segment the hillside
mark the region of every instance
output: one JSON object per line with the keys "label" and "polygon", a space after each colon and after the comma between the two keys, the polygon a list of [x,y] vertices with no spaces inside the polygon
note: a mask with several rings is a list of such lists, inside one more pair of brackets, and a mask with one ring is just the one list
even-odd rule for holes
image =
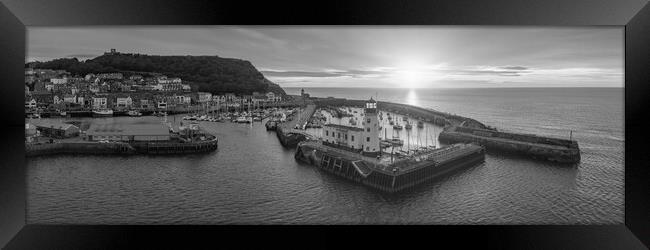
{"label": "hillside", "polygon": [[265,78],[249,61],[215,56],[164,56],[116,53],[108,53],[101,56],[81,62],[75,58],[66,58],[43,62],[33,62],[28,65],[34,68],[60,69],[68,71],[75,75],[84,75],[90,73],[123,72],[128,75],[132,72],[152,72],[164,74],[170,77],[179,77],[191,85],[193,90],[209,92],[213,94],[231,92],[239,94],[250,94],[255,91],[262,92],[272,91],[277,94],[287,95],[281,87]]}

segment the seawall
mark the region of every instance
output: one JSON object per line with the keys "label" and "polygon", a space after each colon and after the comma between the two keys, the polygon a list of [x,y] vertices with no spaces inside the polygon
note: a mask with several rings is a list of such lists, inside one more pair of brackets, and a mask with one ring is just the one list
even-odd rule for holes
{"label": "seawall", "polygon": [[165,142],[118,142],[108,143],[86,142],[65,142],[38,144],[25,144],[26,156],[35,156],[61,154],[85,154],[94,155],[117,154],[123,155],[144,154],[177,154],[200,153],[215,151],[218,147],[218,141],[216,138],[207,141],[187,143]]}

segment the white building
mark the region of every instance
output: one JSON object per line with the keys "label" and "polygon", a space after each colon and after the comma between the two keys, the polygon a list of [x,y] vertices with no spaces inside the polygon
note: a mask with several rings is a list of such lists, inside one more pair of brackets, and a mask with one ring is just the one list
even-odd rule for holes
{"label": "white building", "polygon": [[76,97],[75,95],[64,95],[63,102],[68,103],[75,103],[77,102]]}
{"label": "white building", "polygon": [[269,93],[266,93],[267,98],[269,102],[279,102],[283,99],[282,98],[280,95],[276,95],[276,94],[272,92],[267,92]]}
{"label": "white building", "polygon": [[132,98],[129,96],[125,97],[118,97],[116,100],[116,106],[119,107],[125,108],[126,107],[131,107],[133,103]]}
{"label": "white building", "polygon": [[66,84],[68,82],[68,78],[66,77],[62,77],[64,78],[51,78],[50,81],[51,83],[56,84]]}
{"label": "white building", "polygon": [[347,126],[335,124],[325,124],[323,128],[322,140],[327,143],[347,147],[354,150],[361,150],[363,146],[362,142],[363,134],[363,128]]}
{"label": "white building", "polygon": [[93,97],[93,101],[92,104],[94,109],[106,109],[107,107],[107,98],[105,97]]}
{"label": "white building", "polygon": [[167,102],[165,101],[159,101],[157,104],[157,108],[162,109],[166,109],[167,107]]}

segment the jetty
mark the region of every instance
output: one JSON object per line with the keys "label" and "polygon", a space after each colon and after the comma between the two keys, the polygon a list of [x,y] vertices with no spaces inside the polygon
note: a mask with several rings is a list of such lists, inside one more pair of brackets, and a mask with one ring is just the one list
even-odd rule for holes
{"label": "jetty", "polygon": [[277,124],[276,130],[276,134],[281,143],[285,147],[292,148],[296,147],[298,143],[312,137],[313,136],[303,131],[307,123],[316,111],[316,105],[312,104],[309,104],[292,114],[287,117],[287,121]]}

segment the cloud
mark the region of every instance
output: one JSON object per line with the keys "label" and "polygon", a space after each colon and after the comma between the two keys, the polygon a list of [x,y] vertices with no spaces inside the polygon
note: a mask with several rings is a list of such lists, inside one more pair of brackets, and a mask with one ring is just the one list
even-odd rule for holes
{"label": "cloud", "polygon": [[500,68],[508,70],[525,70],[529,69],[527,67],[519,66],[504,66],[500,67]]}

